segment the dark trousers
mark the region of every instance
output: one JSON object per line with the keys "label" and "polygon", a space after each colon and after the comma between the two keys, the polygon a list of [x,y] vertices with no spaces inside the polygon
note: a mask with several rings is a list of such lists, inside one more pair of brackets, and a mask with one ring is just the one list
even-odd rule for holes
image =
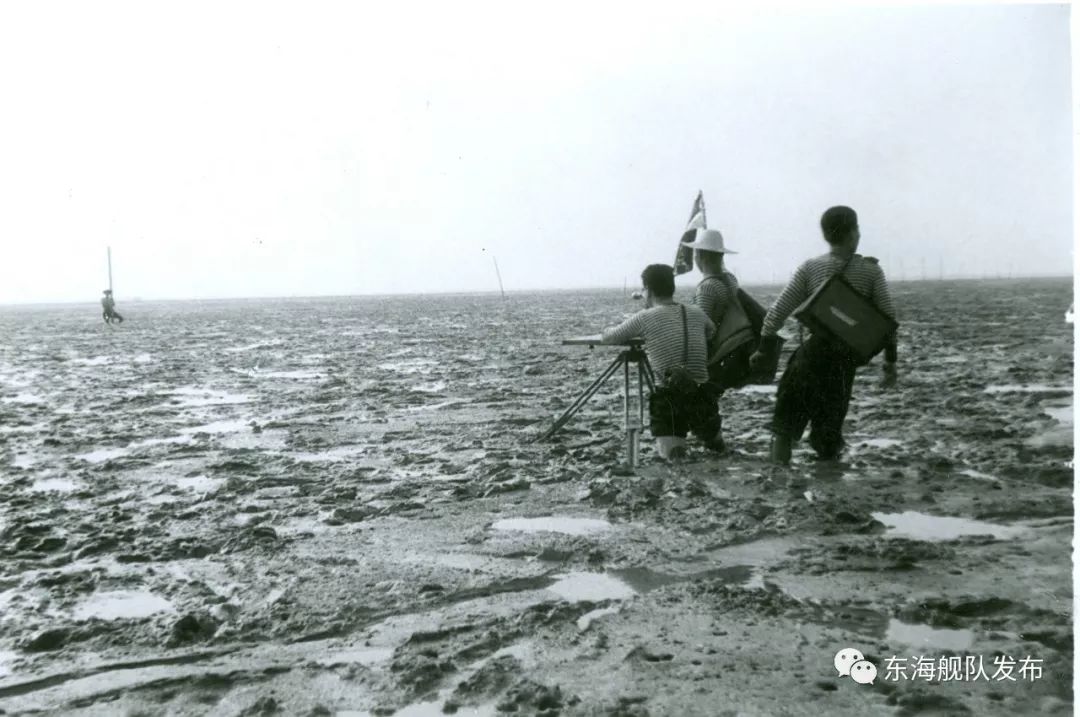
{"label": "dark trousers", "polygon": [[103,318],[106,323],[110,323],[114,320],[119,322],[123,322],[123,317],[119,313],[114,310],[107,310],[103,312]]}
{"label": "dark trousers", "polygon": [[721,423],[717,400],[718,396],[717,389],[710,384],[702,384],[693,394],[679,394],[664,386],[658,386],[649,398],[650,430],[654,438],[674,436],[684,439],[690,431],[705,443],[711,444],[721,429]]}
{"label": "dark trousers", "polygon": [[813,336],[793,353],[779,382],[772,426],[773,433],[797,441],[801,438],[806,426],[810,425],[810,444],[819,457],[826,459],[836,458],[844,446],[842,431],[850,401],[857,364],[843,349],[820,337]]}

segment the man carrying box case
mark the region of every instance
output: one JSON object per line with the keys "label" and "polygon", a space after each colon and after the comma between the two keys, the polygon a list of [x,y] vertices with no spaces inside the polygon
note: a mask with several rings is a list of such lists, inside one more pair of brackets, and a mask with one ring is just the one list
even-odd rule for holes
{"label": "man carrying box case", "polygon": [[[849,404],[856,368],[864,362],[835,337],[818,330],[793,353],[780,380],[771,428],[773,435],[771,458],[775,463],[786,464],[790,461],[792,444],[800,439],[809,423],[811,446],[821,459],[835,459],[844,447],[842,428]],[[764,322],[759,348],[750,359],[752,367],[766,363],[779,350],[777,333],[786,319],[837,273],[857,292],[867,299],[889,319],[895,318],[895,312],[883,271],[875,259],[855,254],[860,238],[856,212],[848,207],[838,206],[826,210],[821,219],[822,232],[830,247],[829,253],[808,260],[799,267],[781,295],[769,310]],[[884,385],[893,385],[896,379],[896,340],[894,331],[885,342]]]}

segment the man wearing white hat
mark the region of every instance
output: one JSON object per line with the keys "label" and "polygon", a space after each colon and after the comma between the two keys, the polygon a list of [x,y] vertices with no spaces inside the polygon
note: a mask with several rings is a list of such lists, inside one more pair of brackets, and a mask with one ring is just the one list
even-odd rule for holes
{"label": "man wearing white hat", "polygon": [[721,392],[741,384],[741,379],[749,373],[749,357],[752,352],[755,338],[751,324],[738,300],[738,282],[735,276],[724,267],[724,255],[738,253],[725,245],[721,232],[714,229],[698,229],[693,240],[682,245],[694,249],[694,261],[704,276],[697,286],[694,303],[704,311],[717,328],[716,337],[710,342],[708,368],[710,380]]}

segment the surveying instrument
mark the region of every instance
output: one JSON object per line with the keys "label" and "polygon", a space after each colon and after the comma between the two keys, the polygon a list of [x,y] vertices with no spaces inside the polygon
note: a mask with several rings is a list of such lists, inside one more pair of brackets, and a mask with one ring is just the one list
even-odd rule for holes
{"label": "surveying instrument", "polygon": [[[646,383],[651,391],[655,390],[655,381],[652,368],[643,349],[644,339],[634,338],[618,345],[625,347],[611,363],[574,401],[549,429],[533,440],[548,441],[569,421],[600,388],[610,378],[622,367],[623,373],[624,424],[625,438],[625,466],[632,469],[638,467],[640,436],[645,427],[644,419],[645,403],[644,390]],[[565,339],[561,343],[568,346],[587,346],[591,349],[597,345],[604,345],[599,335]],[[637,421],[632,421],[631,398],[631,365],[636,366],[637,380]]]}

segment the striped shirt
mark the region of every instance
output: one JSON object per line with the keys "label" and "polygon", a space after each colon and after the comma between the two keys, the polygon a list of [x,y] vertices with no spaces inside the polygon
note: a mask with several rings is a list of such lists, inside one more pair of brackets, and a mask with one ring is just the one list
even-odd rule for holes
{"label": "striped shirt", "polygon": [[[658,305],[638,312],[618,326],[606,328],[602,333],[604,343],[621,343],[635,337],[643,337],[645,351],[658,384],[663,384],[667,369],[683,365],[684,337],[680,303]],[[699,307],[686,304],[688,361],[684,365],[699,384],[706,383],[709,379],[707,368],[707,342],[715,333],[715,325]]]}
{"label": "striped shirt", "polygon": [[730,301],[735,298],[738,285],[736,277],[729,272],[724,271],[723,276],[711,275],[706,276],[697,286],[694,301],[696,305],[702,309],[715,325],[719,326]]}
{"label": "striped shirt", "polygon": [[[823,284],[840,270],[846,260],[844,256],[828,253],[808,260],[798,267],[784,291],[767,312],[761,333],[762,337],[774,336],[789,316]],[[886,315],[895,318],[895,310],[882,268],[874,261],[856,254],[843,272],[844,278],[858,291],[868,298]]]}

